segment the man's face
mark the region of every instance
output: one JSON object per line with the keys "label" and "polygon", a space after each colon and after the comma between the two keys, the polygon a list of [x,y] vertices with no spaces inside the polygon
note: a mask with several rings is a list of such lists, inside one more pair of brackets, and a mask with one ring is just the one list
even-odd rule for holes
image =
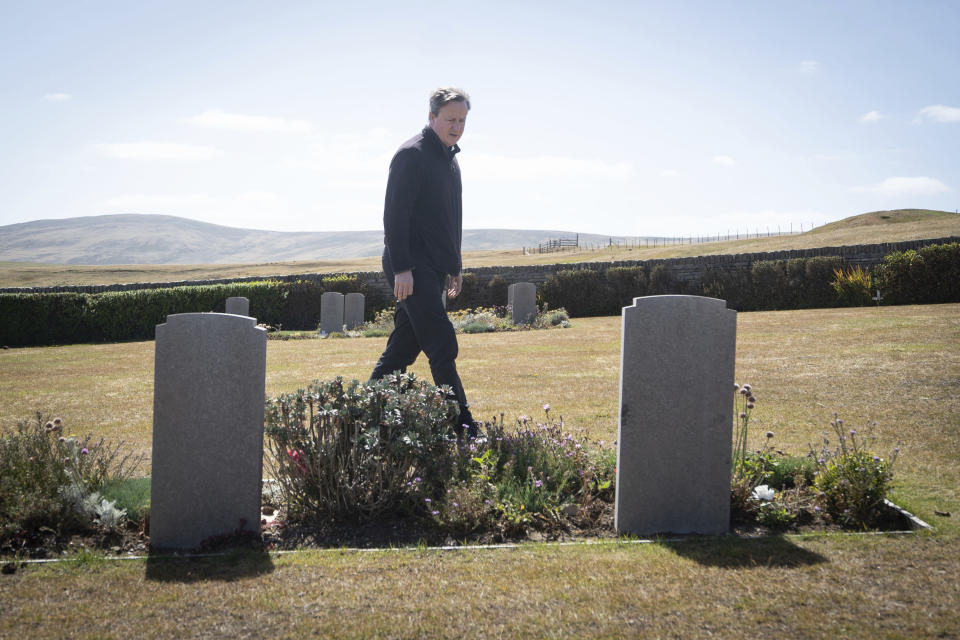
{"label": "man's face", "polygon": [[437,115],[429,113],[429,125],[437,135],[443,144],[449,147],[453,147],[462,136],[468,111],[466,102],[454,101],[446,104],[439,109]]}

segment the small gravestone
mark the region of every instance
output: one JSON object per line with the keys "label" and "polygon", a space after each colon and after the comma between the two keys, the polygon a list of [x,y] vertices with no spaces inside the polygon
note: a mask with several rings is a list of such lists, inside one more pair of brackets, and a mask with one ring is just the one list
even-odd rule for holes
{"label": "small gravestone", "polygon": [[245,297],[230,297],[226,299],[225,308],[225,313],[244,316],[249,316],[249,299]]}
{"label": "small gravestone", "polygon": [[150,535],[153,548],[196,549],[208,538],[243,530],[259,534],[262,471],[266,345],[266,330],[257,327],[255,318],[215,313],[186,313],[167,316],[167,322],[156,327]]}
{"label": "small gravestone", "polygon": [[618,532],[645,535],[660,533],[724,534],[729,530],[732,430],[736,328],[736,311],[727,309],[724,300],[693,296],[666,295],[636,298],[633,305],[623,309],[619,431],[618,438],[615,525]]}
{"label": "small gravestone", "polygon": [[528,324],[535,318],[537,313],[536,298],[536,285],[532,283],[524,282],[512,284],[508,288],[508,299],[507,304],[512,308],[512,319],[514,324]]}
{"label": "small gravestone", "polygon": [[344,323],[348,329],[353,329],[362,324],[364,320],[364,314],[365,298],[363,294],[359,293],[349,293],[345,295],[344,308]]}
{"label": "small gravestone", "polygon": [[337,292],[324,292],[321,297],[321,317],[320,328],[323,333],[343,332],[344,319],[344,295]]}

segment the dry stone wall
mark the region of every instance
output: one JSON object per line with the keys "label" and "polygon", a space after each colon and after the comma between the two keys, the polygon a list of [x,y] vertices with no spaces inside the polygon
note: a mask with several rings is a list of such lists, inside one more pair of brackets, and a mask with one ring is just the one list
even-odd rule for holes
{"label": "dry stone wall", "polygon": [[[519,266],[507,266],[468,268],[467,272],[474,274],[479,286],[486,286],[494,276],[500,276],[507,285],[522,282],[529,282],[539,286],[548,280],[551,275],[562,270],[589,269],[603,271],[612,267],[644,266],[651,270],[658,265],[664,265],[665,269],[680,282],[697,282],[707,270],[724,271],[747,269],[755,262],[826,256],[839,256],[852,265],[870,267],[881,262],[887,254],[899,251],[915,250],[933,244],[960,242],[960,237],[953,237],[866,245],[843,246],[784,251],[647,260],[599,262]],[[220,284],[259,281],[267,279],[285,282],[306,281],[316,282],[338,275],[354,276],[366,284],[369,294],[376,294],[386,301],[392,297],[392,291],[382,272],[357,272],[344,274],[318,273],[175,282],[24,288],[1,288],[0,293],[52,293],[65,292],[88,293]]]}

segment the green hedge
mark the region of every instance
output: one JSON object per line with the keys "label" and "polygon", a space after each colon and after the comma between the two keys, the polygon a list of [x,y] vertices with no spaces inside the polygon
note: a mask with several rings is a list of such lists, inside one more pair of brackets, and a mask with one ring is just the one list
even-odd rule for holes
{"label": "green hedge", "polygon": [[[250,302],[250,314],[261,323],[295,329],[315,329],[319,320],[319,303],[321,294],[326,291],[366,293],[364,283],[354,276],[333,276],[316,283],[267,281],[178,287],[84,294],[80,293],[32,294],[0,294],[0,344],[10,346],[31,346],[88,342],[153,339],[156,324],[163,323],[169,314],[197,312],[224,312],[226,299],[230,297],[247,297]],[[382,302],[368,299],[366,306],[368,315],[374,314]]]}
{"label": "green hedge", "polygon": [[[242,296],[250,299],[250,313],[262,323],[298,330],[315,330],[320,316],[320,296],[326,291],[365,293],[367,319],[391,302],[372,295],[357,276],[331,276],[318,282],[301,281],[289,283],[267,281],[100,293],[0,294],[0,346],[31,346],[84,342],[153,339],[155,326],[172,313],[223,311],[227,297]],[[840,257],[817,257],[775,261],[757,261],[748,269],[705,271],[698,282],[682,283],[661,263],[648,270],[642,266],[557,271],[539,290],[539,301],[553,308],[565,307],[571,316],[617,315],[638,296],[665,294],[703,295],[726,300],[728,307],[742,311],[831,307],[842,305],[832,285],[835,270],[849,266]],[[914,304],[960,302],[960,242],[892,253],[871,270],[871,288],[882,291],[882,304]],[[482,286],[473,273],[465,273],[462,294],[449,305],[453,309],[497,306],[505,303],[507,283],[499,274]]]}
{"label": "green hedge", "polygon": [[[726,300],[729,307],[740,311],[821,308],[844,306],[832,284],[836,277],[833,271],[845,269],[849,266],[842,258],[828,256],[772,261],[756,261],[748,269],[706,270],[697,282],[678,281],[663,264],[658,264],[647,274],[643,267],[613,267],[603,271],[587,269],[561,271],[550,277],[540,290],[541,300],[554,308],[562,306],[573,316],[615,315],[635,297],[647,295],[676,294],[702,295]],[[872,288],[881,290],[883,304],[919,304],[960,302],[960,243],[925,246],[917,251],[891,253],[871,271]]]}
{"label": "green hedge", "polygon": [[837,304],[837,296],[830,283],[833,279],[833,269],[843,266],[843,261],[835,256],[781,261],[756,261],[749,269],[727,270],[706,270],[699,281],[690,283],[679,280],[661,263],[648,272],[643,266],[610,268],[603,271],[586,269],[560,271],[549,279],[541,289],[541,299],[552,307],[565,307],[571,316],[617,315],[624,306],[632,304],[633,298],[648,295],[679,294],[702,295],[726,300],[730,308],[741,310],[760,310],[829,307]]}
{"label": "green hedge", "polygon": [[69,293],[35,294],[17,293],[15,294],[0,294],[0,345],[16,346],[62,344],[76,341],[76,337],[83,334],[84,314],[88,298],[87,294]]}
{"label": "green hedge", "polygon": [[250,314],[262,323],[273,324],[279,322],[287,294],[284,283],[273,281],[215,285],[189,286],[102,293],[89,296],[84,315],[85,334],[80,341],[111,341],[153,339],[156,325],[165,322],[166,317],[171,314],[201,312],[224,312],[226,299],[230,297],[247,297],[250,302]]}
{"label": "green hedge", "polygon": [[[549,278],[542,287],[540,292],[542,300],[549,304],[550,308],[564,307],[570,316],[590,316],[613,315],[619,313],[617,293],[613,285],[605,276],[605,272],[591,269],[580,269],[576,270],[561,270]],[[621,291],[619,295],[628,295],[628,292]]]}
{"label": "green hedge", "polygon": [[960,302],[960,242],[951,244],[929,245],[917,251],[895,252],[887,255],[882,263],[876,266],[871,272],[874,289],[879,289],[883,297],[882,302],[888,304],[912,304]]}

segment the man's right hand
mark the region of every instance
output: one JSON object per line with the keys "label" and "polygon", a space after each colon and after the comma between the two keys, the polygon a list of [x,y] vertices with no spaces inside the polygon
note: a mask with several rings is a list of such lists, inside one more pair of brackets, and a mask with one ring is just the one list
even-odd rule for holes
{"label": "man's right hand", "polygon": [[394,288],[394,293],[397,299],[401,301],[413,294],[414,280],[412,270],[408,270],[394,274],[395,283]]}

